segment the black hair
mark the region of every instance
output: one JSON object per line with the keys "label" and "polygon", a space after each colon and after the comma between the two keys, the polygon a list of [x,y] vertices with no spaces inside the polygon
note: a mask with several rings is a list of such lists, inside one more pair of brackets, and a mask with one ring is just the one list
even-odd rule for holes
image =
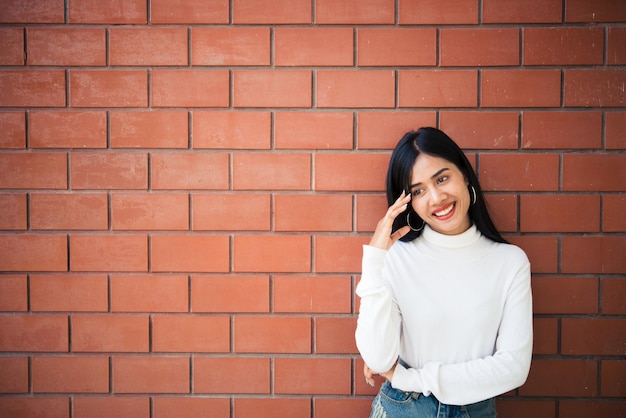
{"label": "black hair", "polygon": [[[428,127],[423,127],[415,131],[410,131],[401,138],[392,153],[386,179],[386,194],[389,207],[393,204],[403,192],[410,193],[410,184],[412,177],[412,170],[416,160],[420,153],[442,158],[453,163],[462,172],[469,184],[475,189],[476,200],[474,204],[470,205],[468,213],[472,222],[483,235],[496,242],[505,243],[507,242],[497,230],[491,218],[477,177],[472,166],[462,150],[449,136],[439,129]],[[405,211],[395,218],[392,230],[395,231],[407,225],[407,217],[411,210],[411,225],[420,225],[419,215],[413,211],[410,204]],[[416,231],[412,229],[399,240],[407,242],[413,240],[421,235],[422,230]]]}

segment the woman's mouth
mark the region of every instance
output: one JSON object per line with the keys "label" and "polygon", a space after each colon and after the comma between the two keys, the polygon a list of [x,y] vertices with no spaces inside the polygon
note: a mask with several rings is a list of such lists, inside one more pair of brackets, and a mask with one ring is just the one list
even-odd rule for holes
{"label": "woman's mouth", "polygon": [[433,216],[441,220],[443,220],[447,219],[453,215],[456,204],[455,202],[452,202],[441,209],[435,212],[433,212]]}

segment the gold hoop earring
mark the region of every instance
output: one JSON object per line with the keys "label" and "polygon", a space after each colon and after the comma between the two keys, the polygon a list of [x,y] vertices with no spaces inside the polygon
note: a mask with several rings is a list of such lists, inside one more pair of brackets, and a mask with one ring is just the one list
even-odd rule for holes
{"label": "gold hoop earring", "polygon": [[475,204],[477,199],[477,195],[474,187],[470,184],[468,187],[470,194],[471,202],[471,206]]}
{"label": "gold hoop earring", "polygon": [[425,221],[423,220],[422,219],[422,224],[420,228],[414,228],[410,223],[410,216],[411,212],[409,211],[407,214],[406,221],[407,219],[407,224],[412,231],[417,232],[418,232],[422,231],[425,225]]}

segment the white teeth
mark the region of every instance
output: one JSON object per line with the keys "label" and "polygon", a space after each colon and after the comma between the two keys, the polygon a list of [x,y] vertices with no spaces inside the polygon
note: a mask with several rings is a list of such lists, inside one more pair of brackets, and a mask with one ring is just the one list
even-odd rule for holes
{"label": "white teeth", "polygon": [[433,213],[435,216],[440,217],[444,216],[448,214],[453,210],[454,206],[454,204],[452,204],[446,209],[442,211]]}

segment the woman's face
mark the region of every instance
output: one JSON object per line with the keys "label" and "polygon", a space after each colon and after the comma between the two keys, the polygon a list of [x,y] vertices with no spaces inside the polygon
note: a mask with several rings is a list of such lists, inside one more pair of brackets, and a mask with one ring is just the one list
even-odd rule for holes
{"label": "woman's face", "polygon": [[468,187],[468,182],[462,173],[455,164],[442,158],[420,153],[413,166],[410,190],[412,198],[411,203],[414,210],[433,230],[446,235],[455,235],[466,231],[471,225],[469,214],[470,198]]}

